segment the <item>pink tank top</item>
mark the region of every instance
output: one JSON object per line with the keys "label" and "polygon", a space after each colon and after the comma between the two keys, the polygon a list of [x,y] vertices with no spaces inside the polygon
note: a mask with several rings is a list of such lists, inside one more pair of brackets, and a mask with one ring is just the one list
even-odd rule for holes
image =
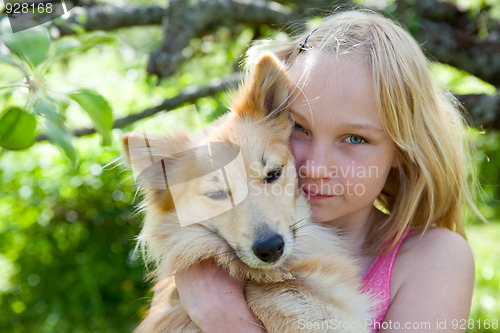
{"label": "pink tank top", "polygon": [[[362,279],[362,292],[371,294],[378,303],[373,309],[374,319],[374,326],[380,327],[380,325],[383,321],[390,305],[390,288],[393,266],[398,252],[402,244],[409,234],[410,230],[407,230],[403,235],[396,245],[391,251],[384,255],[377,256],[368,270],[364,275]],[[380,251],[384,251],[385,247]]]}

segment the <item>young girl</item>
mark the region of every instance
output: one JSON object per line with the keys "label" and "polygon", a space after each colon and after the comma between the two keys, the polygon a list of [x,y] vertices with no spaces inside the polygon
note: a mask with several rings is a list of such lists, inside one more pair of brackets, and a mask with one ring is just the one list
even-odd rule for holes
{"label": "young girl", "polygon": [[[374,312],[373,328],[382,332],[460,332],[455,320],[468,319],[474,281],[474,265],[471,251],[464,237],[462,204],[471,200],[465,167],[464,122],[454,104],[437,89],[430,77],[427,60],[413,38],[395,23],[374,13],[362,11],[350,11],[335,14],[323,20],[317,28],[294,41],[280,46],[276,54],[288,65],[290,81],[290,108],[295,124],[290,141],[295,156],[300,188],[309,200],[314,220],[342,229],[353,237],[363,270],[362,290],[373,294],[381,303]],[[245,282],[233,279],[214,265],[194,265],[176,276],[176,282],[183,305],[195,323],[205,332],[258,332],[264,330],[255,325],[257,321],[246,304],[243,291]]]}

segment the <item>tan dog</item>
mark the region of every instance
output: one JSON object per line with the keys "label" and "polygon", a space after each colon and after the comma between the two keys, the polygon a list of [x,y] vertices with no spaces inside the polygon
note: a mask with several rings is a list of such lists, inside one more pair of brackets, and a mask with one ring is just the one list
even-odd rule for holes
{"label": "tan dog", "polygon": [[370,318],[368,297],[359,293],[359,272],[353,259],[347,253],[346,246],[334,229],[312,223],[306,198],[298,191],[293,157],[289,144],[289,137],[293,124],[287,111],[288,81],[285,69],[273,55],[264,55],[257,62],[253,72],[243,85],[231,106],[231,112],[220,118],[199,135],[176,134],[153,137],[131,132],[123,137],[124,147],[139,185],[146,190],[145,221],[139,239],[147,258],[155,263],[155,296],[149,311],[136,332],[201,332],[182,308],[173,278],[178,271],[205,260],[213,260],[232,275],[248,279],[245,292],[249,307],[270,333],[298,332],[369,332],[369,327],[364,328],[365,319]]}

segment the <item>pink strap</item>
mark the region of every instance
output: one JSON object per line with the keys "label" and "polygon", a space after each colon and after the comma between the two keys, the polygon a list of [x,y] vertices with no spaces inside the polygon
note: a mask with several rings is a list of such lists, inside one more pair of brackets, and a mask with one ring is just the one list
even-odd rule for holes
{"label": "pink strap", "polygon": [[[362,291],[370,293],[377,302],[377,305],[372,309],[374,316],[374,320],[377,324],[382,322],[387,312],[390,305],[390,285],[394,263],[398,252],[402,244],[409,234],[410,230],[407,230],[403,235],[396,245],[391,251],[384,255],[377,256],[368,270],[364,275],[362,279]],[[386,245],[381,252],[385,251]]]}

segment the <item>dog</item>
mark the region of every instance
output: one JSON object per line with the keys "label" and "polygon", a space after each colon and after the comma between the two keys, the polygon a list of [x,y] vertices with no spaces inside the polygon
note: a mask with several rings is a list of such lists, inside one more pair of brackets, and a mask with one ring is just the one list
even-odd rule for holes
{"label": "dog", "polygon": [[147,260],[153,262],[156,268],[152,274],[156,283],[151,308],[135,332],[201,332],[182,307],[173,277],[178,272],[194,264],[208,260],[213,261],[232,276],[246,279],[245,296],[250,308],[269,333],[315,332],[370,332],[363,324],[370,317],[371,299],[359,291],[360,272],[353,257],[348,253],[346,244],[336,229],[312,222],[306,197],[299,191],[293,155],[289,143],[293,122],[287,106],[289,95],[287,72],[283,64],[272,54],[264,54],[257,61],[248,78],[244,80],[230,106],[230,111],[218,119],[198,134],[177,133],[152,136],[133,132],[123,135],[124,150],[140,187],[145,190],[145,222],[138,239]]}

